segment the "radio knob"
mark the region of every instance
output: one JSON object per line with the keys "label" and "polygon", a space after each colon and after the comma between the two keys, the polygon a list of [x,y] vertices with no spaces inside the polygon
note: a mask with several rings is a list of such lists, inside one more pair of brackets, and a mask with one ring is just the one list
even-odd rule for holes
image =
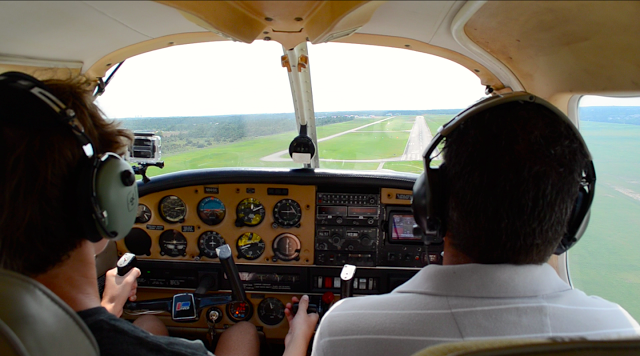
{"label": "radio knob", "polygon": [[368,235],[364,234],[363,233],[363,237],[361,239],[361,244],[365,246],[370,246],[372,244],[372,240],[370,239]]}
{"label": "radio knob", "polygon": [[341,236],[337,234],[334,234],[331,239],[332,243],[337,245],[338,244],[339,244],[341,240]]}
{"label": "radio knob", "polygon": [[372,225],[374,223],[374,219],[372,218],[370,218],[367,220],[368,224]]}
{"label": "radio knob", "polygon": [[317,249],[320,250],[327,250],[328,247],[326,243],[320,243],[319,245],[318,243]]}
{"label": "radio knob", "polygon": [[344,220],[340,217],[339,216],[336,220],[336,223],[341,224],[343,221]]}

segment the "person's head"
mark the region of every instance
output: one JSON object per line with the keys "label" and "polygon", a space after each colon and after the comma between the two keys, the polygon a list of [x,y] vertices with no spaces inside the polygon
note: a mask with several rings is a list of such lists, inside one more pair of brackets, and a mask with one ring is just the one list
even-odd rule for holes
{"label": "person's head", "polygon": [[[0,189],[2,193],[0,200],[0,267],[35,277],[46,272],[67,258],[85,238],[86,227],[92,216],[81,190],[88,160],[70,128],[56,121],[55,114],[38,106],[37,100],[32,100],[5,85],[0,92],[0,140]],[[66,80],[44,80],[47,90],[63,103],[68,109],[72,109],[98,154],[108,152],[123,154],[132,137],[129,131],[118,128],[118,124],[105,119],[93,100],[86,81],[81,76]]]}
{"label": "person's head", "polygon": [[485,110],[468,119],[447,136],[444,152],[446,167],[444,178],[448,190],[447,213],[447,235],[448,243],[477,263],[539,264],[547,261],[557,247],[567,228],[568,222],[576,200],[583,170],[590,157],[581,140],[569,125],[549,109],[540,104],[524,101],[514,101]]}

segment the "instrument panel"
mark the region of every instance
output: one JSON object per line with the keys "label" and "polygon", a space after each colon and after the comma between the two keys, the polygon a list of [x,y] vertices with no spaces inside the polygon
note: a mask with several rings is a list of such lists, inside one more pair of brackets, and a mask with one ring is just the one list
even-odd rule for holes
{"label": "instrument panel", "polygon": [[[207,283],[206,293],[229,293],[230,285],[218,259],[216,248],[224,244],[230,245],[247,297],[247,303],[231,303],[202,310],[198,320],[180,324],[164,314],[159,315],[169,328],[222,329],[242,320],[250,321],[269,339],[283,339],[289,327],[283,316],[284,305],[294,296],[309,295],[312,303],[320,304],[327,300],[338,301],[341,288],[340,271],[345,262],[359,266],[352,282],[355,295],[380,294],[389,292],[413,276],[422,267],[431,263],[441,263],[442,246],[425,246],[422,237],[412,235],[414,222],[411,207],[411,195],[415,176],[388,176],[302,170],[252,171],[203,170],[198,172],[184,172],[153,178],[151,183],[139,184],[140,198],[136,222],[130,234],[117,243],[118,254],[131,252],[137,255],[142,275],[138,280],[138,300],[166,298],[178,293],[193,292]],[[133,314],[125,314],[125,318],[135,318]]]}
{"label": "instrument panel", "polygon": [[195,261],[217,261],[215,249],[225,243],[230,245],[238,263],[296,264],[313,265],[315,199],[316,187],[266,184],[218,184],[186,187],[154,193],[141,197],[136,222],[132,231],[124,240],[118,242],[118,250],[136,254],[139,259],[163,259]]}

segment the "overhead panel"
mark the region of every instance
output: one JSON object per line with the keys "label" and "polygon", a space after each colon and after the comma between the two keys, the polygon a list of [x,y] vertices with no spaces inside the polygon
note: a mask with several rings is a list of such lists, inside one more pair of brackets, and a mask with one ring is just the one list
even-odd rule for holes
{"label": "overhead panel", "polygon": [[382,3],[377,1],[219,1],[158,1],[179,10],[184,14],[186,18],[201,27],[233,40],[250,43],[257,39],[264,40],[273,40],[280,43],[286,48],[292,48],[304,41],[319,43],[350,35],[365,24]]}
{"label": "overhead panel", "polygon": [[466,23],[465,32],[470,39],[510,68],[529,91],[556,102],[552,96],[568,96],[581,93],[621,94],[625,92],[640,93],[640,43],[637,36],[640,32],[640,2],[632,1],[513,1],[493,2],[489,1]]}

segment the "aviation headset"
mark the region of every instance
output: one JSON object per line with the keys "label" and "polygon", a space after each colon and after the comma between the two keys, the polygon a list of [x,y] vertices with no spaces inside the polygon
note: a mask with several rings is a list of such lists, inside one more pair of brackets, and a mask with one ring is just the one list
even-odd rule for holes
{"label": "aviation headset", "polygon": [[449,122],[440,128],[423,153],[424,165],[425,170],[414,184],[412,205],[416,222],[427,235],[427,241],[434,242],[441,242],[446,233],[448,193],[445,182],[446,162],[437,167],[430,167],[434,154],[440,143],[466,121],[484,111],[497,106],[516,101],[533,103],[544,107],[552,111],[561,120],[571,127],[588,156],[588,161],[583,169],[581,180],[577,187],[578,196],[573,206],[566,231],[554,253],[559,254],[564,253],[578,241],[586,229],[590,214],[590,208],[595,192],[595,170],[590,153],[580,133],[567,116],[548,102],[529,93],[523,92],[516,92],[502,95],[496,95],[480,101],[458,114]]}
{"label": "aviation headset", "polygon": [[81,170],[78,201],[88,207],[94,222],[82,220],[84,225],[85,238],[92,242],[97,242],[104,238],[116,240],[126,237],[133,225],[137,214],[138,198],[137,186],[133,169],[119,155],[110,152],[98,155],[91,140],[85,133],[73,110],[66,107],[59,99],[55,97],[43,83],[28,75],[17,72],[8,72],[0,75],[0,109],[2,113],[0,121],[7,125],[22,126],[34,126],[44,128],[61,125],[70,129],[78,143],[82,153]]}

